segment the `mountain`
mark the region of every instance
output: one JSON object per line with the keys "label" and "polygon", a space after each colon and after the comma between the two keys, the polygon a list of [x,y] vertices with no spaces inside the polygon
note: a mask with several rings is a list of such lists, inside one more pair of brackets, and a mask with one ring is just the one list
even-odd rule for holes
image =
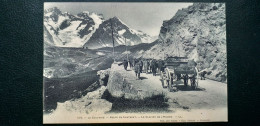
{"label": "mountain", "polygon": [[67,12],[63,13],[56,7],[52,8],[51,8],[44,11],[44,41],[47,41],[49,44],[61,47],[82,47],[84,44],[92,35],[103,21],[104,20],[102,15],[85,11],[76,15],[73,15]]}
{"label": "mountain", "polygon": [[204,70],[208,72],[206,76],[211,79],[224,82],[227,77],[227,70],[226,37],[226,26],[225,7],[225,3],[195,3],[189,7],[181,10],[178,10],[176,14],[169,20],[164,21],[160,31],[159,38],[160,43],[152,47],[148,50],[143,53],[141,53],[142,57],[151,58],[163,59],[165,53],[170,56],[186,56],[190,59],[194,59],[198,64],[198,70]]}
{"label": "mountain", "polygon": [[[44,10],[44,36],[45,46],[47,42],[47,44],[52,46],[65,47],[87,47],[93,49],[105,47],[112,47],[111,26],[110,19],[104,21],[103,15],[89,12],[87,11],[82,12],[76,15],[73,15],[67,12],[62,13],[57,7],[48,9]],[[141,31],[138,31],[130,28],[118,18],[114,17],[115,18],[111,18],[113,25],[115,44],[115,46],[121,45],[125,45],[125,37],[129,45],[136,45],[142,43],[149,43],[153,41],[153,38],[146,34]]]}
{"label": "mountain", "polygon": [[99,27],[96,31],[91,37],[85,44],[84,47],[87,47],[92,49],[95,48],[111,47],[113,46],[112,37],[111,23],[112,23],[113,31],[114,42],[115,46],[124,45],[125,45],[125,37],[126,39],[126,44],[131,46],[143,43],[150,43],[153,41],[151,36],[150,36],[146,34],[141,31],[139,31],[132,29],[129,27],[117,17],[114,17],[104,21]]}

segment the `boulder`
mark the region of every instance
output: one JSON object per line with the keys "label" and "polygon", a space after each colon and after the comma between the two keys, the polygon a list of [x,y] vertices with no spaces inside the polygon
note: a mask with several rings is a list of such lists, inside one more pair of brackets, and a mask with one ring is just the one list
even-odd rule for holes
{"label": "boulder", "polygon": [[109,69],[103,70],[98,71],[97,74],[99,77],[99,81],[100,85],[102,85],[106,86],[107,84],[108,79],[110,72],[110,67]]}
{"label": "boulder", "polygon": [[119,72],[115,71],[111,71],[111,72],[108,82],[107,88],[111,95],[115,97],[122,97],[124,94],[123,90],[124,90],[123,84],[124,85],[125,85],[123,81],[123,78]]}
{"label": "boulder", "polygon": [[83,98],[86,99],[100,99],[105,91],[106,89],[106,87],[105,86],[101,86],[100,88],[94,91],[87,93],[87,95]]}
{"label": "boulder", "polygon": [[[127,77],[131,78],[135,78],[136,77],[127,74],[125,70],[121,67],[116,64],[112,64],[110,74],[108,81],[107,87],[108,91],[113,97],[118,97],[116,98],[123,97],[129,99],[136,99],[138,93],[137,89],[133,88],[129,82],[127,82]],[[130,77],[128,76],[132,76]]]}

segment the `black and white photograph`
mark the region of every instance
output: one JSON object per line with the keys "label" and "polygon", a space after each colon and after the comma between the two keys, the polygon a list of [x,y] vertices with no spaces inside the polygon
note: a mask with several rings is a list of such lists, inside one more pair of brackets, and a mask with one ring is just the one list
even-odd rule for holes
{"label": "black and white photograph", "polygon": [[192,3],[174,2],[79,2],[44,2],[43,23],[43,124],[64,123],[133,123],[200,122],[228,122],[227,64],[226,19],[226,3],[210,3],[198,2]]}

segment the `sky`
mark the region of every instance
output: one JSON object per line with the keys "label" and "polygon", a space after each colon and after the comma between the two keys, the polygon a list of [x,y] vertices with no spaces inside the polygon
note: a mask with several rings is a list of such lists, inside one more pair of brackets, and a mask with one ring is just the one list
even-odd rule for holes
{"label": "sky", "polygon": [[81,12],[86,11],[93,12],[99,14],[103,14],[104,18],[108,19],[115,16],[122,20],[125,23],[131,28],[135,29],[136,30],[140,30],[152,36],[156,36],[159,34],[163,21],[171,19],[179,9],[185,8],[193,4],[192,3],[174,2],[164,2],[159,3],[159,2],[154,3],[150,2],[143,3],[125,2],[45,2],[44,5],[44,9],[52,8],[53,7],[57,7],[63,12],[68,12],[72,14],[77,14]]}

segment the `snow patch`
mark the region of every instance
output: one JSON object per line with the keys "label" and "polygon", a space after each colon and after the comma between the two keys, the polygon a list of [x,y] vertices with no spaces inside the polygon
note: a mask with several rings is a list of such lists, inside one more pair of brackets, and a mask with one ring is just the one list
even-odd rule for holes
{"label": "snow patch", "polygon": [[119,35],[123,35],[126,31],[127,30],[123,29],[119,31],[118,32]]}
{"label": "snow patch", "polygon": [[94,32],[95,34],[96,29],[98,29],[100,24],[103,22],[103,17],[100,16],[94,13],[92,13],[88,16],[92,18],[95,24],[93,28],[92,26],[92,32],[90,33],[86,36],[85,36],[83,40],[85,41],[83,42],[87,42],[93,34]]}
{"label": "snow patch", "polygon": [[101,52],[98,52],[95,54],[100,55],[105,55],[105,54]]}

